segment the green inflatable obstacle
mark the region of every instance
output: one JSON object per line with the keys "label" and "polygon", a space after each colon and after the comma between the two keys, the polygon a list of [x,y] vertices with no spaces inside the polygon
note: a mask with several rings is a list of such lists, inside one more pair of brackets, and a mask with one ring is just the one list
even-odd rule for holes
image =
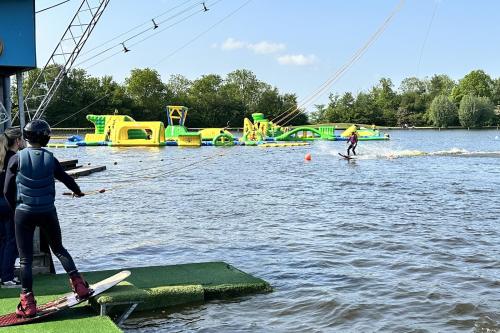
{"label": "green inflatable obstacle", "polygon": [[331,126],[325,126],[318,128],[311,127],[305,126],[300,126],[302,127],[297,127],[281,135],[276,137],[276,141],[302,141],[325,140],[333,140],[335,139],[334,135],[335,127]]}

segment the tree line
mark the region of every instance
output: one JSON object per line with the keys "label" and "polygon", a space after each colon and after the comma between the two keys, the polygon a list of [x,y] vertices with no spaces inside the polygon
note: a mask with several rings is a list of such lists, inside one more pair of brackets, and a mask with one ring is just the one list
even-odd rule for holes
{"label": "tree line", "polygon": [[[216,74],[204,75],[192,81],[181,75],[172,75],[165,83],[155,69],[132,69],[123,84],[117,82],[110,76],[92,77],[84,69],[72,69],[66,76],[44,115],[49,123],[58,127],[89,127],[86,114],[112,114],[116,111],[120,114],[129,115],[138,120],[161,121],[166,122],[166,105],[183,105],[190,109],[187,121],[188,127],[241,127],[245,118],[256,112],[262,112],[270,119],[298,107],[297,95],[288,93],[282,93],[276,88],[258,79],[253,72],[243,69],[236,70],[223,77]],[[314,111],[307,115],[303,110],[289,125],[344,122],[388,126],[432,126],[443,127],[452,126],[477,127],[500,124],[500,78],[493,79],[482,70],[473,70],[457,82],[443,74],[421,79],[414,77],[405,78],[397,89],[389,78],[383,78],[369,90],[356,93],[330,94],[328,104],[316,105]],[[42,85],[32,86],[41,71],[36,69],[29,72],[24,83],[24,92],[32,88],[31,97],[43,94]],[[58,68],[50,68],[46,75],[49,80],[57,74]],[[13,97],[17,94],[14,86]]]}
{"label": "tree line", "polygon": [[500,78],[493,79],[482,70],[473,70],[457,82],[445,74],[435,75],[430,78],[421,79],[414,77],[405,78],[396,90],[391,80],[387,78],[380,79],[378,83],[367,91],[360,92],[356,95],[350,92],[342,94],[330,94],[328,105],[316,105],[316,110],[310,115],[310,121],[315,123],[343,122],[395,126],[427,126],[446,127],[450,126],[477,127],[500,124]]}
{"label": "tree line", "polygon": [[[186,126],[191,127],[242,127],[244,118],[255,112],[263,112],[271,119],[283,112],[297,108],[297,98],[295,94],[280,93],[279,89],[259,80],[250,70],[235,70],[224,77],[214,74],[205,75],[195,80],[190,80],[181,75],[172,75],[165,83],[155,69],[147,68],[143,69],[133,69],[121,85],[110,76],[92,77],[84,69],[72,69],[66,76],[46,111],[44,118],[52,125],[59,127],[89,127],[90,123],[86,119],[86,114],[113,114],[116,110],[119,114],[130,115],[136,120],[161,121],[166,122],[166,105],[180,105],[188,107],[189,111]],[[31,87],[40,73],[39,68],[29,72],[23,87],[25,92]],[[292,124],[300,124],[307,123],[308,117],[304,114],[292,120]],[[40,95],[43,91],[43,85],[34,86],[31,96]],[[56,75],[58,69],[54,67],[47,72],[48,80]],[[28,101],[34,108],[37,100]],[[13,88],[13,97],[17,93]]]}

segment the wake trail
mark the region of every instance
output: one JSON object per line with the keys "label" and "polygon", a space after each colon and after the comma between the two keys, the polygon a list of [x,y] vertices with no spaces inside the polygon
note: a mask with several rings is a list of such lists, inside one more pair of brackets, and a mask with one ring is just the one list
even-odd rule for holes
{"label": "wake trail", "polygon": [[[431,151],[429,152],[420,150],[404,149],[396,149],[388,147],[365,147],[357,150],[358,155],[354,156],[359,160],[390,159],[408,158],[417,157],[481,157],[500,158],[500,151],[471,151],[461,148],[452,148],[447,150]],[[317,145],[320,155],[329,155],[337,157],[339,153],[346,154],[346,149],[336,149],[324,144]]]}

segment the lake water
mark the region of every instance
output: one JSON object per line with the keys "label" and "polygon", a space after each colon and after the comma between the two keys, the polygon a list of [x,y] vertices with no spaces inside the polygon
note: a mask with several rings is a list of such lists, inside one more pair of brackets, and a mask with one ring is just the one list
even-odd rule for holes
{"label": "lake water", "polygon": [[[387,142],[359,142],[359,158],[349,162],[338,157],[337,152],[345,152],[346,142],[316,142],[308,147],[284,148],[265,148],[249,147],[184,149],[180,148],[118,148],[96,147],[54,150],[59,158],[79,158],[81,162],[106,165],[109,170],[78,180],[84,191],[106,188],[106,193],[73,199],[59,195],[57,204],[63,231],[63,240],[81,270],[91,270],[221,260],[269,282],[274,292],[181,308],[143,318],[128,319],[125,332],[485,332],[500,332],[500,132],[494,130],[462,131],[409,130],[390,132],[392,140]],[[312,153],[312,161],[304,162],[304,154]]]}

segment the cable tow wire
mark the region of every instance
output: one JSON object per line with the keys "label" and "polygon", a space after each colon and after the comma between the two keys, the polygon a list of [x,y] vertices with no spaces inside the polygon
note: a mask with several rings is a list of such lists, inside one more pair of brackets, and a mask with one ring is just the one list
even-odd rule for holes
{"label": "cable tow wire", "polygon": [[[239,11],[254,0],[247,0],[247,1],[231,12],[229,13],[217,22],[193,38],[183,45],[172,52],[155,64],[156,66],[194,42],[208,32],[228,19]],[[103,96],[72,114],[65,118],[50,126],[54,127],[75,116],[80,113],[107,97],[111,95],[112,92],[110,91]],[[93,64],[86,68],[87,69],[100,63],[114,56],[123,52],[121,49],[120,51],[108,57],[103,59],[98,62]],[[157,34],[162,32],[162,29],[156,33],[133,44],[129,45],[130,48],[152,37]],[[222,0],[219,0],[211,4],[211,8]],[[204,10],[201,11],[204,12]]]}
{"label": "cable tow wire", "polygon": [[[235,10],[227,15],[219,21],[189,41],[179,48],[175,50],[164,58],[161,59],[155,66],[174,54],[181,50],[205,34],[224,21],[234,14],[253,0],[249,0]],[[197,14],[206,12],[203,8],[193,13],[188,15],[180,20],[177,21],[138,41],[134,43],[129,45],[129,49],[157,35],[174,26],[179,24]],[[123,50],[120,50],[92,64],[84,69],[88,69],[97,65],[123,52]],[[211,7],[212,7],[224,0],[219,0],[211,3]]]}
{"label": "cable tow wire", "polygon": [[[183,171],[183,172],[191,170],[195,168],[199,164],[213,159],[217,157],[222,157],[228,155],[230,151],[235,151],[235,149],[229,149],[222,152],[215,152],[215,153],[203,158],[187,164],[178,168],[173,169],[147,176],[139,177],[135,179],[130,179],[122,183],[112,187],[95,190],[88,191],[84,192],[85,196],[106,193],[117,190],[118,189],[127,187],[138,182],[142,182],[146,180],[156,179],[159,177],[163,177],[175,174]],[[73,192],[63,192],[62,194],[66,196],[73,196]]]}
{"label": "cable tow wire", "polygon": [[[178,168],[155,174],[150,174],[147,176],[139,177],[135,179],[127,179],[127,181],[109,188],[103,188],[96,190],[84,192],[87,195],[92,195],[99,194],[119,189],[120,188],[127,187],[134,183],[141,182],[148,179],[154,179],[161,177],[196,168],[198,164],[211,160],[217,157],[222,157],[227,155],[231,152],[237,151],[234,149],[227,149],[221,153],[222,152],[215,152],[208,156],[187,164]],[[168,57],[174,54],[187,46],[217,26],[226,20],[251,2],[253,0],[247,0],[247,1],[224,17],[220,20],[176,50],[167,56]],[[52,125],[54,127],[81,112],[87,109],[110,95],[112,92],[110,91],[103,96],[81,109],[69,116]],[[160,33],[167,29],[164,28],[140,40],[133,44],[129,45],[130,48]],[[208,2],[203,2],[203,7],[200,12],[206,12],[209,10],[208,6]],[[210,4],[210,9],[218,3],[223,0],[219,0]],[[160,24],[153,20],[154,26],[153,31]],[[125,44],[119,43],[124,49],[126,49]],[[72,195],[74,194],[65,192],[63,195]],[[125,41],[129,40],[134,37],[125,40]],[[162,62],[165,58],[159,61]],[[139,33],[134,36],[137,37]],[[189,17],[195,14],[191,14]],[[149,32],[152,29],[148,29]]]}
{"label": "cable tow wire", "polygon": [[72,114],[67,117],[56,123],[51,125],[51,127],[55,127],[65,121],[73,117],[97,103],[105,98],[110,96],[112,92],[108,92],[103,96],[91,103],[84,107]]}
{"label": "cable tow wire", "polygon": [[291,108],[291,111],[286,111],[274,118],[272,121],[279,125],[284,126],[300,114],[303,113],[301,109],[313,103],[327,89],[343,76],[352,65],[363,56],[372,44],[381,36],[397,13],[402,9],[405,0],[400,0],[396,7],[385,20],[381,26],[373,33],[364,45],[354,53],[347,63],[342,66],[314,92],[299,105]]}
{"label": "cable tow wire", "polygon": [[[110,39],[109,39],[102,43],[82,53],[81,55],[85,55],[106,45],[113,41],[118,39],[123,36],[141,27],[146,25],[150,25],[150,21],[148,20],[144,22],[135,26],[124,32]],[[192,0],[187,0],[176,6],[172,7],[168,9],[151,19],[151,21],[156,22],[157,19],[171,12],[176,9],[185,5],[194,1]],[[155,25],[154,23],[153,28]]]}
{"label": "cable tow wire", "polygon": [[439,5],[440,1],[435,1],[434,9],[433,10],[430,21],[428,25],[425,37],[421,48],[418,62],[417,69],[416,77],[418,77],[420,73],[421,64],[426,44],[430,34],[431,28],[433,24]]}
{"label": "cable tow wire", "polygon": [[63,1],[59,3],[45,8],[37,11],[34,13],[37,14],[45,11],[59,6],[70,1],[71,0],[66,0],[64,1]]}
{"label": "cable tow wire", "polygon": [[[80,66],[116,48],[121,46],[125,43],[151,31],[156,29],[160,25],[191,11],[195,8],[201,6],[197,3],[170,16],[163,20],[158,22],[154,21],[154,25],[152,27],[149,20],[147,21],[150,26],[147,28],[131,36],[126,38],[121,41],[83,60],[76,65]],[[172,27],[193,16],[198,13],[203,12],[203,9],[199,9],[193,13],[183,18],[168,26],[164,29],[160,30],[160,32]],[[118,38],[118,36],[108,41],[91,50],[94,50],[103,46],[109,42]],[[102,60],[103,61],[110,58],[115,55],[123,52],[122,48],[121,50]],[[131,29],[126,33],[130,32],[144,25],[144,24],[139,25]],[[94,64],[87,67],[88,68],[92,67],[96,64]],[[124,35],[125,33],[118,35],[120,36]],[[86,54],[90,53],[92,51],[88,51]],[[178,8],[178,6],[173,8]],[[136,45],[133,44],[129,46]],[[158,18],[158,16],[154,18]]]}
{"label": "cable tow wire", "polygon": [[[228,19],[239,11],[244,7],[248,5],[252,0],[247,0],[247,1],[214,24],[204,31],[196,36],[180,47],[169,54],[163,58],[158,62],[154,65],[156,66],[164,61],[170,57],[186,47],[207,33],[217,26],[219,25]],[[217,2],[213,4],[212,5],[212,6],[216,4]],[[207,10],[209,9],[205,10],[203,11],[209,11]],[[204,5],[205,7],[205,2]]]}

